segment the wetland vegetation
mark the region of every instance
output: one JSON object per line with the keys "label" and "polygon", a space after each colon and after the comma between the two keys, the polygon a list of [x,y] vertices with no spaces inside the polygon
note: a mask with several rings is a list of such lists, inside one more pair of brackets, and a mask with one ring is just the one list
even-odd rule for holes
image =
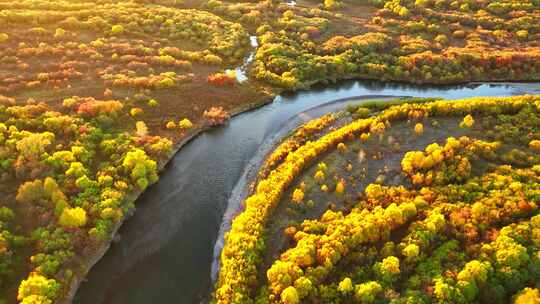
{"label": "wetland vegetation", "polygon": [[[227,124],[232,115],[271,102],[276,95],[350,79],[362,79],[436,85],[444,85],[483,81],[536,81],[540,80],[540,1],[420,0],[297,1],[143,0],[0,0],[0,303],[69,303],[92,266],[105,254],[122,223],[135,212],[137,197],[152,185],[176,151],[204,129]],[[405,104],[366,105],[348,112],[330,113],[305,124],[271,154],[259,173],[256,189],[235,221],[225,243],[214,299],[219,303],[262,301],[293,303],[299,302],[404,301],[409,297],[423,301],[474,302],[489,295],[493,301],[537,297],[536,249],[538,184],[538,99],[532,95],[503,99],[469,99],[458,102],[415,100]],[[493,258],[499,247],[498,238],[512,238],[523,259],[508,265]],[[426,280],[421,266],[437,252],[459,247],[463,255],[442,261]],[[391,230],[370,230],[368,237],[349,233],[348,219],[361,228],[365,216]],[[433,213],[439,222],[421,241],[417,238]],[[391,198],[368,195],[369,189],[396,193]],[[499,206],[494,197],[502,195],[518,205]],[[330,239],[333,231],[344,231],[338,244]],[[406,246],[418,255],[410,259],[403,251]],[[513,277],[508,281],[501,273],[502,266]],[[506,186],[485,186],[493,181]],[[416,203],[415,198],[421,196],[425,204]],[[481,209],[482,218],[472,216]],[[385,215],[399,213],[400,219]],[[400,273],[388,273],[387,266]]]}

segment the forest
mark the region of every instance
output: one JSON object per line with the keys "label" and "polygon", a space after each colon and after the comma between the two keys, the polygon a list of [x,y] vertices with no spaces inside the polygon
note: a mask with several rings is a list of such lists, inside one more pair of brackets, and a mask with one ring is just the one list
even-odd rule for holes
{"label": "forest", "polygon": [[[236,114],[271,102],[277,95],[352,79],[418,84],[445,85],[492,81],[540,81],[540,0],[300,0],[296,2],[211,0],[0,0],[0,303],[44,304],[71,303],[80,284],[113,242],[122,223],[136,212],[136,199],[154,183],[176,152],[202,131],[227,124]],[[540,301],[539,232],[540,101],[536,95],[507,98],[476,98],[453,102],[435,99],[401,100],[354,107],[308,121],[274,149],[258,172],[256,185],[225,239],[218,278],[211,296],[216,303],[451,303]],[[371,161],[396,160],[399,155],[401,169],[361,167]],[[391,169],[395,183],[388,184]],[[402,142],[405,137],[417,142]]]}

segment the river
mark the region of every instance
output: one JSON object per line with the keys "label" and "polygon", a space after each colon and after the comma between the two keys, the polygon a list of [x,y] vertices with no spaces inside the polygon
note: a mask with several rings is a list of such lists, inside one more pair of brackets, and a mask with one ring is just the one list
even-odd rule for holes
{"label": "river", "polygon": [[199,303],[208,297],[218,266],[215,261],[221,249],[223,232],[227,230],[233,217],[240,209],[240,203],[246,193],[246,186],[255,174],[259,165],[275,143],[304,121],[353,102],[347,98],[373,95],[431,97],[437,96],[452,99],[476,96],[507,96],[527,93],[540,94],[540,84],[474,84],[458,86],[437,87],[360,81],[347,81],[336,85],[314,88],[308,91],[280,95],[270,104],[234,117],[228,125],[202,133],[182,148],[173,158],[162,173],[159,182],[149,188],[136,202],[137,210],[133,217],[124,223],[119,231],[121,239],[113,244],[105,256],[90,272],[75,298],[74,303],[90,304],[189,303]]}

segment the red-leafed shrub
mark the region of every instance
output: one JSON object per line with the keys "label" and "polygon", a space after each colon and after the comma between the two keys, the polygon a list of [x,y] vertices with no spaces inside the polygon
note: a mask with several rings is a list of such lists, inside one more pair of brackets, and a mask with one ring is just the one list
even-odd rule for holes
{"label": "red-leafed shrub", "polygon": [[222,73],[215,73],[217,74],[209,75],[206,80],[210,83],[214,85],[221,86],[232,86],[236,83],[236,79],[233,75],[229,75]]}
{"label": "red-leafed shrub", "polygon": [[103,114],[109,115],[116,116],[123,107],[122,103],[114,100],[106,101],[102,101],[91,99],[82,103],[78,106],[77,113],[85,116],[94,117]]}
{"label": "red-leafed shrub", "polygon": [[212,107],[209,109],[204,111],[203,116],[206,119],[213,125],[218,125],[223,124],[230,118],[230,114],[221,107]]}

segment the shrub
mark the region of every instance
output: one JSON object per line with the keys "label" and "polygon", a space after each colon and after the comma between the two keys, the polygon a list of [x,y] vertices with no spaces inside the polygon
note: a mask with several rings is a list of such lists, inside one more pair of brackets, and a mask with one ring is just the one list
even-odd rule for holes
{"label": "shrub", "polygon": [[475,122],[473,118],[470,114],[466,116],[465,116],[463,120],[460,124],[460,127],[465,128],[470,128],[474,125],[474,121]]}
{"label": "shrub", "polygon": [[517,38],[521,40],[527,40],[529,36],[529,34],[527,30],[519,30],[521,31],[517,31],[516,34]]}
{"label": "shrub", "polygon": [[86,211],[79,207],[75,207],[77,208],[64,208],[62,213],[59,219],[59,223],[61,226],[68,227],[80,227],[85,226],[87,222],[87,218]]}
{"label": "shrub", "polygon": [[514,300],[514,304],[536,304],[540,303],[540,293],[538,289],[534,288],[526,287],[528,288],[525,288],[517,294]]}
{"label": "shrub", "polygon": [[532,149],[537,152],[540,152],[540,140],[532,140],[531,142],[530,140],[529,147]]}
{"label": "shrub", "polygon": [[65,30],[61,28],[57,28],[55,31],[54,37],[58,39],[60,39],[64,37],[66,33],[66,31]]}
{"label": "shrub", "polygon": [[338,195],[343,195],[345,191],[345,182],[344,180],[340,180],[336,185],[335,192]]}
{"label": "shrub", "polygon": [[144,110],[140,108],[136,107],[135,107],[130,110],[130,114],[132,117],[136,117],[142,115],[144,112]]}
{"label": "shrub", "polygon": [[31,273],[28,278],[22,281],[19,287],[17,299],[22,302],[30,303],[34,300],[39,301],[35,303],[52,303],[53,299],[54,301],[58,295],[59,290],[61,286],[53,279],[48,279],[45,277],[36,273]]}
{"label": "shrub", "polygon": [[230,114],[223,109],[223,107],[212,107],[209,109],[204,111],[203,116],[206,119],[213,125],[218,125],[223,124],[230,118]]}
{"label": "shrub", "polygon": [[148,134],[148,128],[144,121],[137,121],[136,124],[136,132],[135,132],[137,136],[142,137],[147,136]]}
{"label": "shrub", "polygon": [[168,121],[166,124],[166,129],[170,130],[178,128],[177,127],[177,126],[175,122],[173,121]]}
{"label": "shrub", "polygon": [[[108,101],[104,101],[96,100],[92,98],[88,98],[90,99],[85,99],[85,101],[79,104],[77,109],[77,113],[87,117],[95,117],[99,115],[106,115],[111,117],[115,119],[123,108],[123,104],[121,102],[112,100]],[[71,101],[66,104],[71,105]],[[66,103],[66,99],[64,101],[64,106]]]}
{"label": "shrub", "polygon": [[113,25],[111,28],[111,34],[114,35],[120,35],[124,33],[124,27],[121,25]]}
{"label": "shrub", "polygon": [[16,198],[17,201],[23,203],[37,203],[41,201],[45,196],[44,192],[43,183],[41,180],[36,180],[34,181],[30,181],[26,182],[19,186]]}
{"label": "shrub", "polygon": [[132,181],[136,182],[139,187],[144,190],[149,184],[154,182],[158,180],[157,171],[157,164],[154,160],[150,159],[144,150],[138,149],[134,149],[127,153],[122,163],[122,165],[130,174]]}
{"label": "shrub", "polygon": [[414,128],[414,130],[415,134],[420,135],[422,135],[424,131],[424,127],[423,124],[419,123],[417,123]]}
{"label": "shrub", "polygon": [[210,75],[207,77],[207,81],[212,84],[219,86],[233,86],[236,82],[236,76],[234,75],[230,75],[222,73],[215,73],[217,74]]}
{"label": "shrub", "polygon": [[297,290],[294,287],[290,286],[289,285],[281,294],[281,299],[283,303],[288,304],[296,304],[300,303],[300,301]]}
{"label": "shrub", "polygon": [[298,188],[296,189],[295,189],[292,195],[292,201],[297,204],[303,203],[302,202],[303,200],[305,195],[302,189]]}
{"label": "shrub", "polygon": [[353,290],[352,280],[351,279],[347,277],[340,282],[338,286],[338,290],[343,293],[347,294],[352,292]]}
{"label": "shrub", "polygon": [[452,33],[452,34],[454,38],[458,39],[462,39],[466,37],[466,32],[462,30],[457,30]]}
{"label": "shrub", "polygon": [[377,282],[373,281],[363,283],[355,286],[355,296],[357,300],[361,303],[374,303],[374,302],[376,298],[383,290],[382,286]]}
{"label": "shrub", "polygon": [[178,123],[179,128],[185,130],[191,129],[193,126],[193,124],[189,119],[185,118]]}
{"label": "shrub", "polygon": [[445,35],[440,34],[436,36],[434,40],[439,43],[444,44],[446,44],[448,41],[448,39],[446,35]]}
{"label": "shrub", "polygon": [[49,132],[45,132],[43,133],[30,133],[26,136],[17,142],[16,147],[23,157],[36,160],[44,153],[46,148],[51,145],[55,137],[53,133]]}

